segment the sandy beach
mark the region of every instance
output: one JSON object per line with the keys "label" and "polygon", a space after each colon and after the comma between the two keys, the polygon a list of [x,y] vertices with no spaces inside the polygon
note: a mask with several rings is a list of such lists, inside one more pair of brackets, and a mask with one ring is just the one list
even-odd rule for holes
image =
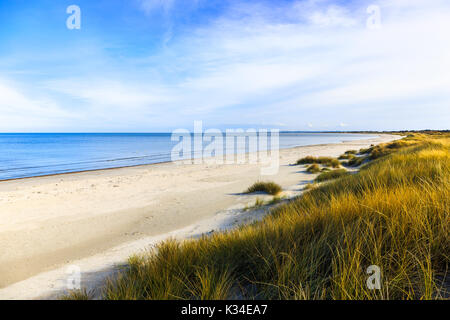
{"label": "sandy beach", "polygon": [[55,298],[66,290],[67,267],[74,264],[82,270],[82,285],[92,289],[131,255],[147,248],[168,237],[184,238],[232,227],[237,224],[262,217],[265,211],[246,212],[242,209],[253,204],[257,196],[240,194],[250,185],[258,180],[271,180],[281,185],[287,198],[301,193],[304,185],[310,182],[315,176],[305,172],[304,166],[291,166],[298,158],[309,155],[318,156],[337,156],[350,149],[357,149],[400,138],[392,135],[381,135],[373,139],[323,145],[309,146],[280,150],[280,169],[278,174],[273,176],[260,176],[259,166],[246,164],[220,165],[192,165],[169,163],[32,178],[0,182],[0,292],[0,299],[24,299]]}

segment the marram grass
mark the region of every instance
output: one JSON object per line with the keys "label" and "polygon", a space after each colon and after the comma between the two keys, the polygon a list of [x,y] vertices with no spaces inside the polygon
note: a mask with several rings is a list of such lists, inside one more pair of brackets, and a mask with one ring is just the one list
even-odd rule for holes
{"label": "marram grass", "polygon": [[351,174],[345,169],[337,169],[335,170],[327,171],[323,172],[318,176],[315,179],[316,182],[322,182],[330,180],[339,178]]}
{"label": "marram grass", "polygon": [[245,193],[263,192],[271,195],[275,195],[279,194],[282,190],[281,186],[273,182],[256,182],[245,191]]}
{"label": "marram grass", "polygon": [[[449,281],[448,268],[450,250],[449,233],[450,183],[450,135],[414,135],[397,142],[398,147],[383,146],[383,150],[390,150],[362,167],[359,173],[344,176],[311,189],[302,196],[276,208],[260,222],[224,233],[216,233],[209,237],[181,242],[172,240],[163,243],[147,254],[130,258],[128,268],[117,278],[111,280],[103,294],[104,299],[437,299],[448,298]],[[371,290],[366,287],[367,269],[372,264],[382,268],[381,290]]]}
{"label": "marram grass", "polygon": [[314,163],[314,164],[309,165],[306,170],[307,172],[312,173],[319,173],[321,170],[318,164]]}
{"label": "marram grass", "polygon": [[338,159],[330,157],[317,157],[307,156],[296,161],[296,165],[305,164],[321,164],[325,166],[336,168],[340,168],[340,163]]}

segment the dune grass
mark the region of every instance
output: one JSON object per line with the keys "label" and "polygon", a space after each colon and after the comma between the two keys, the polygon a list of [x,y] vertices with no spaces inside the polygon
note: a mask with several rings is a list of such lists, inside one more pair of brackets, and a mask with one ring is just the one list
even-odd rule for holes
{"label": "dune grass", "polygon": [[347,160],[352,159],[356,157],[356,154],[358,154],[358,151],[356,150],[350,150],[346,151],[346,152],[337,158],[340,160]]}
{"label": "dune grass", "polygon": [[367,148],[359,149],[358,156],[353,153],[353,149],[351,153],[346,153],[340,156],[339,159],[349,159],[341,164],[345,166],[356,167],[360,166],[369,160],[374,160],[387,155],[394,152],[398,149],[410,146],[417,144],[420,138],[420,135],[410,135],[405,139],[399,140],[389,143],[385,143],[374,146]]}
{"label": "dune grass", "polygon": [[350,174],[347,170],[343,169],[336,169],[338,170],[334,170],[323,172],[318,176],[315,179],[316,182],[322,182],[334,179],[345,176]]}
{"label": "dune grass", "polygon": [[356,156],[354,157],[349,159],[347,162],[343,163],[342,164],[346,166],[355,167],[357,167],[361,165],[370,158],[366,157],[368,156]]}
{"label": "dune grass", "polygon": [[[130,258],[129,265],[118,278],[110,281],[103,295],[105,299],[369,299],[439,299],[447,297],[450,283],[449,271],[450,145],[450,135],[413,135],[406,144],[393,148],[388,143],[384,148],[391,151],[364,165],[358,173],[345,176],[311,189],[302,196],[276,208],[261,221],[224,233],[218,233],[195,240],[178,241],[172,240],[163,243],[149,253]],[[366,270],[371,265],[378,265],[382,271],[381,290],[369,290],[366,285]]]}
{"label": "dune grass", "polygon": [[351,153],[349,154],[343,154],[338,157],[339,160],[347,160],[352,159],[356,157],[355,154],[351,154]]}
{"label": "dune grass", "polygon": [[277,204],[284,200],[287,197],[283,196],[274,196],[269,202],[268,200],[268,204],[271,205]]}
{"label": "dune grass", "polygon": [[263,192],[271,195],[275,195],[279,194],[282,190],[281,186],[273,182],[256,182],[245,191],[245,193]]}
{"label": "dune grass", "polygon": [[72,290],[66,295],[62,297],[62,300],[90,300],[92,299],[92,295],[88,293],[85,289],[82,289],[78,290]]}
{"label": "dune grass", "polygon": [[305,185],[304,190],[306,191],[311,190],[318,187],[318,184],[316,183],[309,183]]}
{"label": "dune grass", "polygon": [[320,167],[319,166],[319,165],[314,163],[314,164],[309,165],[306,170],[307,172],[312,173],[317,173],[321,171]]}
{"label": "dune grass", "polygon": [[340,163],[337,158],[327,157],[316,157],[308,156],[297,160],[296,165],[307,164],[321,164],[325,166],[336,168],[340,168]]}
{"label": "dune grass", "polygon": [[258,197],[257,197],[254,204],[251,206],[246,205],[244,209],[244,211],[246,211],[258,209],[264,206],[265,204],[264,200],[263,200]]}

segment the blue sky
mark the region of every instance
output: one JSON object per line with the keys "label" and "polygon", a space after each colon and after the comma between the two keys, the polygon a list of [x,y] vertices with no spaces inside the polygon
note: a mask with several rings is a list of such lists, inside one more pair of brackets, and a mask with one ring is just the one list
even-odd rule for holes
{"label": "blue sky", "polygon": [[[278,128],[282,130],[362,130],[447,129],[450,121],[450,43],[447,38],[450,27],[450,2],[443,0],[330,1],[326,0],[289,1],[179,0],[0,0],[0,132],[153,132],[192,127],[194,120],[202,120],[205,128],[250,127]],[[66,7],[74,4],[81,8],[81,30],[69,30],[66,26]],[[377,5],[380,11],[380,28],[367,28],[368,5]]]}

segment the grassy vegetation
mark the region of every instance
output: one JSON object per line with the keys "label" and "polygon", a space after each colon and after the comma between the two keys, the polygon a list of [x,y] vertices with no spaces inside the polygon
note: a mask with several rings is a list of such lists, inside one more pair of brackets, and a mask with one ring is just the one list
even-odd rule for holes
{"label": "grassy vegetation", "polygon": [[257,197],[255,202],[254,205],[250,206],[248,206],[248,205],[244,207],[244,211],[247,211],[251,210],[258,209],[266,205],[270,205],[268,206],[274,205],[279,203],[285,199],[285,196],[283,196],[275,195],[271,200],[265,201]]}
{"label": "grassy vegetation", "polygon": [[318,164],[312,164],[307,167],[306,171],[310,173],[317,173],[321,171],[321,170]]}
{"label": "grassy vegetation", "polygon": [[307,191],[318,187],[318,184],[314,183],[309,183],[305,185],[304,190]]}
{"label": "grassy vegetation", "polygon": [[[262,221],[224,233],[216,233],[209,237],[181,242],[167,241],[148,254],[130,258],[128,268],[116,279],[109,283],[104,293],[104,299],[374,299],[439,299],[445,297],[450,283],[448,273],[449,254],[450,162],[450,135],[427,135],[415,134],[404,140],[374,148],[367,153],[373,161],[364,165],[358,173],[342,177],[311,189],[302,196],[276,208]],[[382,273],[382,290],[368,290],[366,269],[371,265],[380,266]]]}
{"label": "grassy vegetation", "polygon": [[349,150],[347,151],[343,154],[341,156],[340,155],[338,159],[343,160],[347,160],[355,158],[357,153],[359,152],[356,150]]}
{"label": "grassy vegetation", "polygon": [[91,300],[91,295],[84,289],[81,290],[71,290],[66,296],[62,297],[62,300]]}
{"label": "grassy vegetation", "polygon": [[340,158],[337,159],[342,160],[348,160],[356,158],[355,154],[350,153],[348,154],[346,153],[344,154],[338,157]]}
{"label": "grassy vegetation", "polygon": [[284,199],[285,199],[285,197],[275,196],[268,202],[269,205],[273,205],[279,203]]}
{"label": "grassy vegetation", "polygon": [[322,182],[338,178],[350,174],[347,170],[343,169],[336,169],[338,170],[334,170],[321,173],[320,175],[316,177],[315,181],[318,182]]}
{"label": "grassy vegetation", "polygon": [[359,153],[358,151],[359,156],[355,156],[353,149],[350,154],[349,151],[339,157],[339,159],[348,159],[348,161],[341,163],[346,166],[356,167],[360,166],[364,163],[369,160],[374,160],[387,155],[394,152],[398,149],[417,144],[420,135],[410,135],[405,139],[399,140],[389,143],[380,144],[376,146],[372,146],[369,148],[360,149]]}
{"label": "grassy vegetation", "polygon": [[256,209],[260,208],[265,205],[264,201],[262,199],[258,198],[256,198],[256,200],[254,204],[255,205],[249,206],[251,207],[247,206],[244,209],[244,211],[247,211]]}
{"label": "grassy vegetation", "polygon": [[281,186],[273,182],[256,182],[245,191],[245,193],[263,192],[271,195],[275,195],[279,194],[282,190]]}
{"label": "grassy vegetation", "polygon": [[340,167],[340,163],[337,159],[330,157],[316,157],[308,156],[297,160],[296,165],[307,164],[321,164],[325,166],[333,167],[334,168],[338,168]]}
{"label": "grassy vegetation", "polygon": [[374,146],[372,143],[371,147],[367,148],[363,148],[359,150],[358,154],[363,155],[369,153],[370,153],[370,152]]}
{"label": "grassy vegetation", "polygon": [[350,159],[345,163],[342,164],[345,165],[353,167],[357,167],[363,164],[369,158],[366,156],[362,156],[358,157],[354,157]]}

